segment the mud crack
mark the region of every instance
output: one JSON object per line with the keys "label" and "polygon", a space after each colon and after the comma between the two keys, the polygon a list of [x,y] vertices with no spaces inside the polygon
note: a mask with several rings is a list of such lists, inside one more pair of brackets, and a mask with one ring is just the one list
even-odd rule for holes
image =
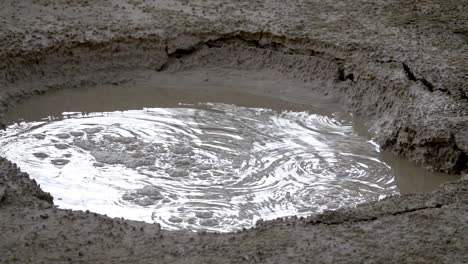
{"label": "mud crack", "polygon": [[[181,49],[177,49],[170,53],[167,43],[165,49],[168,59],[157,71],[161,72],[167,70],[169,66],[177,60],[180,60],[190,56],[198,52],[204,48],[217,48],[225,46],[227,44],[240,43],[244,45],[253,47],[264,50],[280,51],[284,54],[291,55],[301,55],[323,59],[324,59],[336,64],[337,68],[337,71],[335,75],[337,81],[343,81],[350,80],[354,82],[354,74],[350,73],[346,74],[344,68],[345,60],[332,54],[325,53],[325,52],[312,49],[304,49],[292,48],[280,42],[280,41],[297,42],[298,44],[307,40],[301,39],[291,39],[273,34],[262,30],[257,32],[249,32],[241,31],[225,34],[217,38],[212,39],[200,42],[190,47]],[[279,39],[279,41],[274,40]]]}
{"label": "mud crack", "polygon": [[414,82],[420,81],[425,86],[428,91],[432,92],[434,91],[434,87],[428,80],[423,77],[418,79],[413,72],[409,67],[408,65],[403,62],[402,63],[403,69],[407,77],[410,81],[416,81]]}
{"label": "mud crack", "polygon": [[[433,206],[425,206],[408,209],[403,210],[389,213],[359,218],[355,218],[354,216],[345,216],[347,215],[342,216],[342,213],[333,211],[329,214],[325,213],[318,218],[320,219],[310,219],[308,222],[306,219],[306,223],[313,225],[325,224],[326,225],[338,225],[348,223],[356,223],[374,221],[380,218],[390,216],[394,216],[406,214],[424,210],[433,209],[437,209],[442,208],[443,204],[437,204]],[[340,219],[341,217],[346,219]]]}

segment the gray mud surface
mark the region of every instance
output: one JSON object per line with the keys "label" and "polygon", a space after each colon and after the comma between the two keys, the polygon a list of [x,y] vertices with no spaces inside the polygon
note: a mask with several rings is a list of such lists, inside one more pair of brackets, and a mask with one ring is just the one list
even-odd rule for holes
{"label": "gray mud surface", "polygon": [[[468,87],[467,76],[468,4],[464,1],[326,1],[180,1],[102,0],[96,1],[66,0],[3,0],[0,6],[0,115],[24,99],[51,90],[128,83],[146,78],[156,71],[172,72],[202,68],[227,68],[246,71],[269,70],[284,78],[311,82],[310,90],[334,100],[368,122],[376,134],[376,140],[382,147],[430,170],[454,174],[466,174],[468,169]],[[468,248],[468,180],[445,184],[433,193],[398,196],[381,201],[301,219],[291,218],[258,223],[256,228],[230,234],[176,232],[162,231],[159,226],[110,218],[90,213],[57,209],[53,205],[53,198],[8,160],[0,158],[0,262],[11,263],[91,262],[96,263],[412,263],[466,263]]]}

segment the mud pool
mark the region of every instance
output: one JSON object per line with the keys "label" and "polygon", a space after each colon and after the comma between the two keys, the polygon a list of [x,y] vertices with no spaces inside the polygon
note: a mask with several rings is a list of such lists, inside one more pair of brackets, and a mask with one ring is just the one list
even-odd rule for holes
{"label": "mud pool", "polygon": [[442,181],[454,180],[451,176],[427,172],[387,153],[381,153],[358,122],[335,106],[292,103],[268,97],[241,92],[200,90],[178,90],[171,87],[154,87],[111,86],[78,90],[64,90],[28,100],[7,115],[12,124],[0,134],[1,155],[15,162],[55,198],[55,204],[62,208],[91,211],[115,217],[160,223],[164,229],[174,230],[181,229],[219,231],[232,231],[251,226],[259,219],[270,219],[292,215],[308,215],[379,199],[395,194],[434,190]]}

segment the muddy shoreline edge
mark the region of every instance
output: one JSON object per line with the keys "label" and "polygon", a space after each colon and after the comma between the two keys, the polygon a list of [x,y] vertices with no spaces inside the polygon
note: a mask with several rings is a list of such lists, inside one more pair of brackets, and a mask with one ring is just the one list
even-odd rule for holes
{"label": "muddy shoreline edge", "polygon": [[[6,0],[2,17],[0,64],[0,115],[23,99],[51,90],[128,82],[146,72],[175,71],[200,67],[226,67],[244,70],[270,69],[283,76],[315,83],[311,89],[341,101],[349,110],[366,119],[377,134],[377,141],[381,146],[430,170],[467,174],[468,122],[467,84],[464,72],[463,51],[466,47],[466,32],[458,21],[467,10],[459,7],[454,0],[428,5],[429,9],[457,10],[453,18],[434,20],[419,16],[408,25],[404,23],[390,26],[399,32],[396,37],[389,36],[387,31],[378,32],[380,39],[371,38],[370,26],[357,27],[349,34],[347,26],[333,22],[321,22],[298,4],[272,4],[267,2],[224,4],[215,5],[218,9],[239,8],[246,12],[242,17],[234,12],[221,18],[204,14],[215,8],[209,3],[194,1],[190,10],[185,9],[183,1],[169,1],[164,7],[139,1],[118,1],[121,8],[103,3],[32,1],[21,3]],[[443,185],[434,193],[399,196],[349,209],[344,209],[306,218],[289,218],[257,223],[255,228],[231,234],[168,232],[155,225],[109,218],[97,214],[57,209],[53,205],[53,198],[8,160],[0,158],[0,231],[5,235],[1,242],[0,261],[8,263],[40,262],[191,263],[354,263],[383,263],[396,262],[419,263],[463,263],[468,251],[468,179]],[[366,3],[351,3],[332,10],[327,1],[316,2],[314,11],[323,15],[333,11],[336,16],[354,12],[358,9],[375,8]],[[384,20],[379,16],[364,16],[358,24],[373,23],[386,26],[399,19],[397,1],[393,1],[390,19]],[[114,11],[102,20],[80,23],[74,16],[91,18],[101,11]],[[265,11],[283,10],[295,12],[296,16],[272,17],[257,8],[261,3]],[[27,11],[41,15],[16,22],[14,18]],[[376,8],[385,9],[392,4],[378,4]],[[399,41],[407,45],[405,49],[399,48]],[[300,27],[308,22],[312,29]],[[322,28],[328,29],[332,34],[321,32]],[[140,13],[145,16],[145,20],[137,18]],[[424,39],[414,44],[412,39]],[[352,37],[366,36],[357,40]],[[444,70],[439,65],[448,65]]]}

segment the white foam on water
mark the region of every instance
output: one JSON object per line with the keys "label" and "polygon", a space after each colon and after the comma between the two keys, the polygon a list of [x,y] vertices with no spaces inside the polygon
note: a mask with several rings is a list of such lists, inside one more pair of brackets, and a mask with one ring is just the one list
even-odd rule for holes
{"label": "white foam on water", "polygon": [[63,113],[63,118],[50,117],[40,122],[24,122],[12,125],[2,132],[0,138],[1,154],[16,163],[38,181],[42,188],[53,195],[55,204],[62,208],[91,211],[111,216],[162,224],[163,228],[174,230],[184,228],[193,230],[230,231],[253,226],[257,219],[270,219],[292,215],[308,215],[326,210],[352,206],[398,193],[389,165],[379,159],[379,150],[375,143],[355,133],[350,117],[337,114],[326,116],[306,112],[278,111],[262,108],[249,108],[229,104],[206,103],[202,104],[185,104],[175,108],[157,108],[84,114],[77,112]]}

